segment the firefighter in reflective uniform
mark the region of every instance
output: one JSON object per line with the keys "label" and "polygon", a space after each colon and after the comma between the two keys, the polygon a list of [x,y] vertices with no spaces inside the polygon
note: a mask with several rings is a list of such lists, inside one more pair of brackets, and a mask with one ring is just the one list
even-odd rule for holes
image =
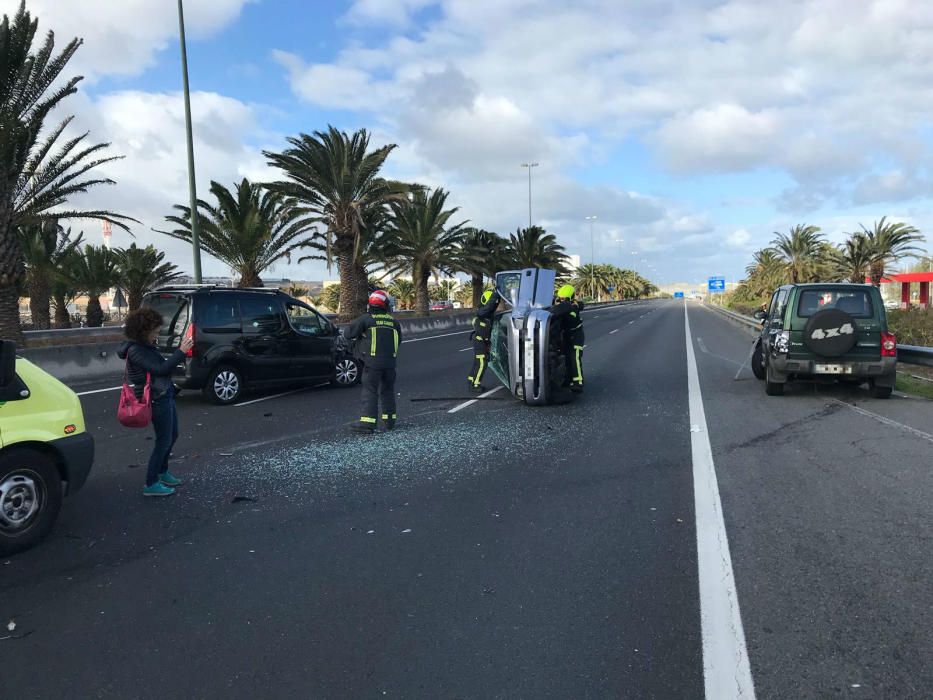
{"label": "firefighter in reflective uniform", "polygon": [[389,312],[388,294],[381,290],[375,290],[368,298],[368,312],[351,323],[346,332],[346,337],[355,343],[356,351],[364,366],[361,381],[361,416],[358,423],[351,424],[352,429],[358,432],[371,433],[377,429],[380,404],[383,426],[388,430],[394,429],[397,419],[395,393],[396,365],[398,350],[401,340],[401,326]]}
{"label": "firefighter in reflective uniform", "polygon": [[499,295],[497,291],[486,290],[481,297],[482,305],[477,311],[476,316],[473,321],[473,330],[471,335],[474,354],[473,364],[468,380],[471,390],[478,393],[483,391],[482,380],[488,363],[491,335],[495,314],[499,301]]}
{"label": "firefighter in reflective uniform", "polygon": [[583,303],[574,299],[575,291],[573,286],[566,284],[559,288],[555,305],[550,310],[553,317],[559,320],[566,366],[567,381],[572,391],[579,393],[583,391],[582,353],[585,343],[582,317]]}

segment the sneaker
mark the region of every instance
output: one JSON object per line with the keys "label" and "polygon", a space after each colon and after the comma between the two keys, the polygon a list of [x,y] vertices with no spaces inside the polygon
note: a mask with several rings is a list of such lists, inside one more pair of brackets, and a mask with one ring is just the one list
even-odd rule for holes
{"label": "sneaker", "polygon": [[157,481],[155,484],[149,486],[145,486],[143,490],[143,496],[148,497],[161,497],[173,495],[175,493],[175,489],[167,486]]}
{"label": "sneaker", "polygon": [[172,474],[168,471],[167,471],[159,475],[160,482],[165,486],[174,488],[182,485],[183,481]]}

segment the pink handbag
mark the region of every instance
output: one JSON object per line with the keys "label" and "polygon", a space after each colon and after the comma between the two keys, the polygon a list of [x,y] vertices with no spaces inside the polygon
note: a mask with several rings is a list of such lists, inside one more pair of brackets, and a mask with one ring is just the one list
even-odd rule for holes
{"label": "pink handbag", "polygon": [[151,423],[152,414],[150,395],[150,376],[147,372],[142,399],[137,399],[133,386],[128,383],[127,376],[127,369],[125,366],[123,385],[118,406],[117,417],[119,421],[123,426],[131,428],[145,428]]}

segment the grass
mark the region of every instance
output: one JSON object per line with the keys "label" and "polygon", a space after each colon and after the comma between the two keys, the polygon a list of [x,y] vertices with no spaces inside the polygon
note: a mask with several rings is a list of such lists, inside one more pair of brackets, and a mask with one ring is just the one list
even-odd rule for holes
{"label": "grass", "polygon": [[933,381],[914,378],[911,374],[903,373],[899,371],[897,374],[896,389],[904,393],[933,400]]}

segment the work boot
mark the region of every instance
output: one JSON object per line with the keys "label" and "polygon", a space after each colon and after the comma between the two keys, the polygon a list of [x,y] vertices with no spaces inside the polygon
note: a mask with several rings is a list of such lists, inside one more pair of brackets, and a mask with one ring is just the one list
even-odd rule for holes
{"label": "work boot", "polygon": [[583,393],[584,389],[582,383],[574,383],[569,387],[573,393],[579,394]]}
{"label": "work boot", "polygon": [[349,425],[349,429],[354,432],[362,434],[373,434],[375,431],[375,425],[367,423],[360,423],[356,422]]}
{"label": "work boot", "polygon": [[485,390],[483,386],[481,385],[475,385],[471,384],[470,386],[470,390],[471,392],[479,394],[484,392]]}

